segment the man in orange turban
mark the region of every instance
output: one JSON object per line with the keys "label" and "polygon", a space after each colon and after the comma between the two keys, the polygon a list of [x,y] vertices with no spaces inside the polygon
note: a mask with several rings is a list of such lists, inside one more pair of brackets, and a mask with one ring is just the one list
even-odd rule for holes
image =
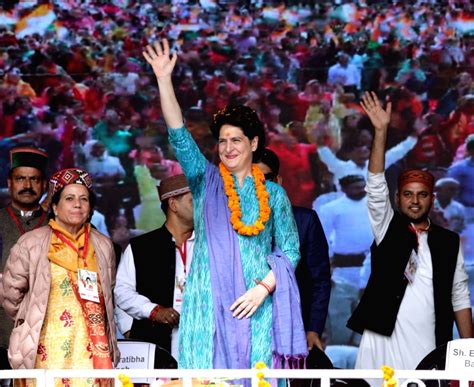
{"label": "man in orange turban", "polygon": [[390,203],[388,189],[384,174],[385,164],[384,159],[388,125],[390,120],[391,102],[384,111],[375,93],[365,93],[361,104],[374,126],[375,131],[368,169],[367,190],[369,216],[375,239],[371,249],[371,274],[364,293],[359,304],[348,322],[348,327],[362,334],[362,336],[355,368],[374,369],[383,364],[389,364],[396,369],[414,369],[434,349],[445,344],[453,338],[453,325],[455,321],[461,338],[472,338],[472,323],[470,297],[459,235],[432,222],[428,216],[434,201],[433,187],[434,179],[432,175],[422,170],[408,170],[399,175],[396,199],[398,211],[394,211]]}

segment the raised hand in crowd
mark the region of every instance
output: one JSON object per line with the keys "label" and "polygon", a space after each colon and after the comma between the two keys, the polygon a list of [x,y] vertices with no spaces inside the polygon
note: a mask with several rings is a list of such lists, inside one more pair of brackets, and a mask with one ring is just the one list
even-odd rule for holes
{"label": "raised hand in crowd", "polygon": [[382,173],[385,169],[385,150],[387,135],[387,130],[391,115],[392,104],[388,101],[386,110],[384,110],[377,96],[374,92],[365,92],[362,97],[361,106],[370,119],[375,129],[371,152],[369,160],[368,170],[373,173]]}
{"label": "raised hand in crowd", "polygon": [[390,101],[388,102],[385,110],[383,108],[375,92],[365,92],[363,96],[360,104],[363,109],[366,113],[370,119],[376,131],[386,131],[390,120],[392,108],[392,104]]}
{"label": "raised hand in crowd", "polygon": [[156,42],[152,45],[146,46],[146,51],[143,52],[143,55],[146,60],[152,67],[155,75],[158,79],[168,77],[170,77],[172,73],[177,60],[177,54],[175,50],[170,59],[170,50],[169,43],[167,39],[163,39],[162,43]]}

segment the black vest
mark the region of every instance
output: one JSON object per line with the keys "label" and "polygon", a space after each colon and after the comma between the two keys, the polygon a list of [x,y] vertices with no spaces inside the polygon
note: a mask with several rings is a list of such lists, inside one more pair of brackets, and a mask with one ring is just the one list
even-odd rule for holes
{"label": "black vest", "polygon": [[[415,233],[409,229],[409,221],[396,211],[382,242],[377,246],[375,241],[371,248],[371,273],[367,286],[359,304],[346,325],[351,329],[362,334],[365,328],[385,336],[391,336],[394,329],[398,313],[408,282],[404,274],[405,269],[412,251],[417,247],[417,239]],[[451,340],[454,318],[454,314],[451,300],[453,281],[459,247],[459,236],[455,233],[436,225],[432,224],[428,234],[428,244],[430,249],[433,271],[433,288],[435,315],[435,329],[436,345],[440,346]],[[425,328],[419,326],[420,330]]]}
{"label": "black vest", "polygon": [[[133,254],[136,272],[136,289],[139,294],[149,298],[151,302],[156,303],[164,307],[173,307],[173,301],[175,281],[176,257],[176,246],[172,239],[172,236],[166,227],[162,226],[161,228],[131,239],[130,244]],[[166,324],[155,323],[148,319],[138,320],[134,318],[129,338],[154,343],[168,351],[171,351],[171,328]]]}

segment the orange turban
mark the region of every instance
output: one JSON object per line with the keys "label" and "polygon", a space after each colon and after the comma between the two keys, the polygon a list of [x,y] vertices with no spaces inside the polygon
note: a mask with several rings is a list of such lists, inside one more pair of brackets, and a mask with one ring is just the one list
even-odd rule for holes
{"label": "orange turban", "polygon": [[417,182],[423,184],[428,188],[430,192],[433,192],[434,182],[434,176],[429,172],[417,169],[410,169],[401,173],[398,178],[398,191],[400,192],[405,185],[413,182]]}

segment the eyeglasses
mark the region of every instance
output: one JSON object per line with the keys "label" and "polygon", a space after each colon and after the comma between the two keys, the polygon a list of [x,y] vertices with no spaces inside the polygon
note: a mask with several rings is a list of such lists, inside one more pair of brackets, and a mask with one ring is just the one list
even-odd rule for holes
{"label": "eyeglasses", "polygon": [[269,173],[264,174],[265,180],[274,181],[275,181],[277,174],[273,172],[269,172]]}

